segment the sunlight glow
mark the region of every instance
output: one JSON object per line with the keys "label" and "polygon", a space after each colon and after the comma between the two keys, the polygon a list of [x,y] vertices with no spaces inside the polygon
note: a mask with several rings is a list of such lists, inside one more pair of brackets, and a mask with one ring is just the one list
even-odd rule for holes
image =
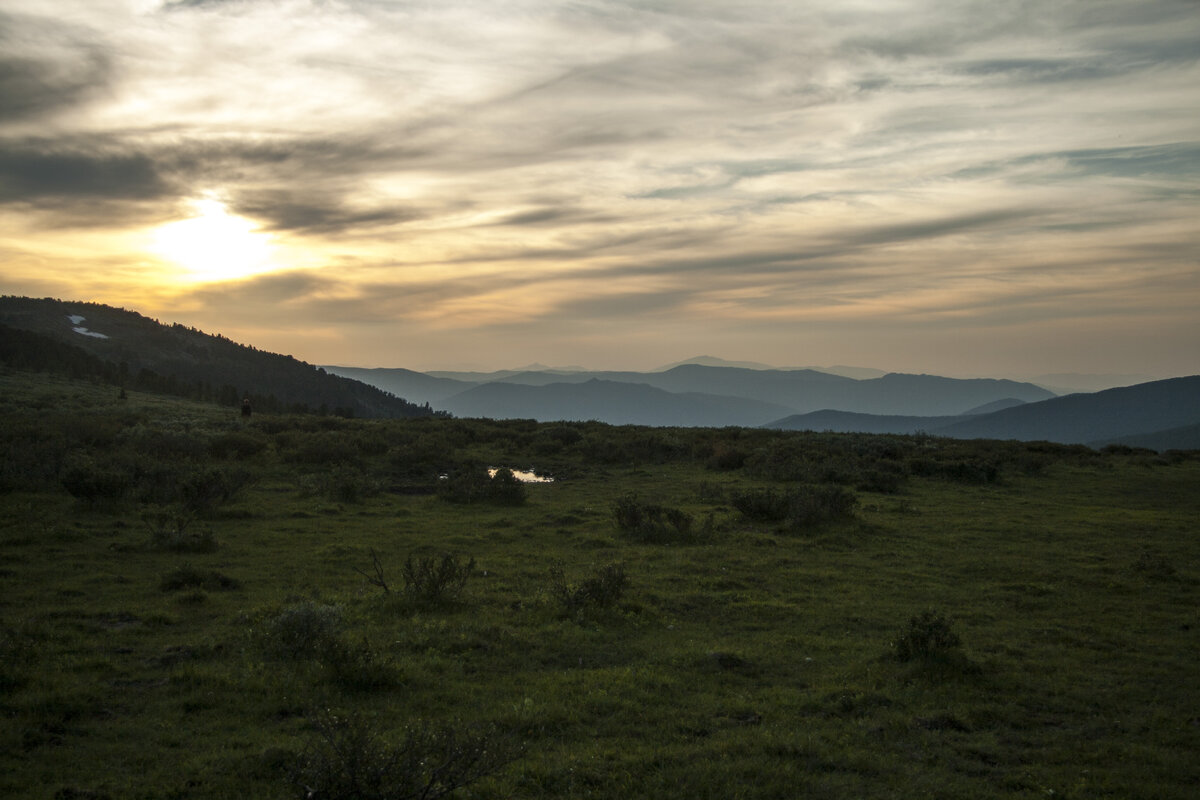
{"label": "sunlight glow", "polygon": [[260,233],[252,220],[230,213],[224,203],[211,194],[191,202],[197,215],[179,221],[166,224],[154,230],[152,249],[159,256],[183,269],[182,279],[193,282],[215,282],[239,279],[278,268],[272,260],[273,248],[270,234]]}

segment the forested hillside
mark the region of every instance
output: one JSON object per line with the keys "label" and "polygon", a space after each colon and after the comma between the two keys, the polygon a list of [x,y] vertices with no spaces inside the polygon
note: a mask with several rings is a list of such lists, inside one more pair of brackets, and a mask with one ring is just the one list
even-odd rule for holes
{"label": "forested hillside", "polygon": [[329,373],[290,356],[270,353],[180,324],[167,325],[133,312],[99,304],[3,296],[0,300],[0,359],[9,366],[92,378],[121,387],[235,405],[248,395],[255,409],[266,411],[310,411],[349,416],[388,418],[423,416],[433,412],[426,406],[416,405],[377,388]]}

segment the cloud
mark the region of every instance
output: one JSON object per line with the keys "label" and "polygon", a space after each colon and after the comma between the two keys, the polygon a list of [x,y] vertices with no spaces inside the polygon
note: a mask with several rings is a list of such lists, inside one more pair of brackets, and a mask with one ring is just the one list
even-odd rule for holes
{"label": "cloud", "polygon": [[[1038,319],[1057,305],[1070,315],[1112,314],[1133,273],[1168,306],[1182,296],[1198,300],[1195,283],[1170,281],[1195,269],[1200,142],[1194,116],[1200,19],[1191,0],[1054,4],[981,0],[811,3],[624,0],[417,3],[305,0],[60,0],[51,12],[34,0],[9,0],[0,22],[0,200],[8,245],[34,255],[48,252],[55,227],[81,226],[90,243],[181,217],[196,197],[214,197],[270,235],[282,272],[244,282],[190,288],[187,300],[214,314],[269,306],[272,324],[359,327],[444,333],[497,330],[533,342],[619,323],[630,338],[649,321],[715,337],[723,330],[797,340],[809,331],[797,322],[938,327],[974,318]],[[115,248],[96,257],[141,265],[147,254]],[[133,279],[114,269],[105,286]]]}
{"label": "cloud", "polygon": [[35,202],[45,198],[77,198],[152,199],[168,194],[167,185],[152,160],[141,154],[57,152],[52,149],[9,147],[0,150],[0,202],[25,201]]}
{"label": "cloud", "polygon": [[113,81],[113,65],[111,55],[93,40],[93,32],[81,27],[32,16],[0,12],[0,124],[36,119],[60,111],[76,107],[97,98]]}

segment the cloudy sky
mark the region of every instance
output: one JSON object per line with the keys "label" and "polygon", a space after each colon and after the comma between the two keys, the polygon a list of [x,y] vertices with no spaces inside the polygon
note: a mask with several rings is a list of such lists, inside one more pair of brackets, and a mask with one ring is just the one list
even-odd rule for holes
{"label": "cloudy sky", "polygon": [[1200,373],[1200,3],[1195,0],[576,0],[0,0],[0,292],[107,302],[318,363],[427,369],[548,364],[641,370],[702,353],[787,366],[846,364],[955,375],[1031,375],[1061,371],[1142,373],[1159,377]]}

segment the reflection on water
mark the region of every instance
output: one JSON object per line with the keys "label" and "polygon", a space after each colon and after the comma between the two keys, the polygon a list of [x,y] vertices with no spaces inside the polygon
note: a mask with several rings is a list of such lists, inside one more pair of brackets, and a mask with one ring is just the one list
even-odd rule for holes
{"label": "reflection on water", "polygon": [[[511,471],[517,480],[526,483],[548,483],[554,480],[552,477],[538,475],[531,471],[524,471],[512,469]],[[499,468],[488,468],[489,477],[494,477]]]}

